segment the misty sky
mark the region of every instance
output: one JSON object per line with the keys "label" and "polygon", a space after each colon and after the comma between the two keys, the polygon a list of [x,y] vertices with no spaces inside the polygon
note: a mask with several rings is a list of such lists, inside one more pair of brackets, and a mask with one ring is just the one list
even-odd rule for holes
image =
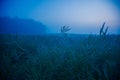
{"label": "misty sky", "polygon": [[70,26],[71,28],[70,34],[71,33],[73,33],[88,34],[92,32],[94,35],[94,33],[98,33],[101,26],[103,22],[106,22],[106,26],[109,26],[109,33],[111,33],[120,34],[120,1],[118,0],[0,0],[0,16],[21,17],[19,18],[31,18],[35,20],[39,21],[46,25],[48,29],[48,32],[53,33],[60,32],[60,27],[66,25]]}

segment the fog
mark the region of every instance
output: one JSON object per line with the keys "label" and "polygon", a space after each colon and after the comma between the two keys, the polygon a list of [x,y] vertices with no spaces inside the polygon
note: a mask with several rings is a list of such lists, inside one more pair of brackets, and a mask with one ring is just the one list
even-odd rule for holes
{"label": "fog", "polygon": [[99,33],[99,30],[103,23],[104,22],[106,22],[106,26],[110,27],[109,28],[108,32],[111,33],[116,34],[120,34],[120,8],[119,4],[120,4],[119,0],[18,0],[11,0],[13,1],[7,0],[3,0],[2,2],[1,0],[0,12],[1,10],[0,16],[4,16],[15,17],[33,19],[41,22],[47,26],[47,32],[50,33],[59,33],[60,31],[60,27],[66,25],[71,27],[71,31],[69,33],[87,34],[91,33],[95,34]]}

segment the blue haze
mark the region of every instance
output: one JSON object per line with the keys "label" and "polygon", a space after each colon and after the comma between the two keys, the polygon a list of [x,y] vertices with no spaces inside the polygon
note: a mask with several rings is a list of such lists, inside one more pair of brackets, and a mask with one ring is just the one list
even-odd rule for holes
{"label": "blue haze", "polygon": [[109,26],[109,33],[120,34],[120,1],[118,0],[1,0],[0,3],[0,16],[2,17],[7,16],[12,18],[17,17],[25,19],[33,19],[37,21],[39,21],[47,26],[47,32],[50,33],[57,33],[60,31],[60,27],[66,25],[70,26],[72,28],[70,32],[71,33],[88,34],[92,32],[93,34],[97,34],[99,31],[99,29],[104,21],[106,22],[106,26]]}

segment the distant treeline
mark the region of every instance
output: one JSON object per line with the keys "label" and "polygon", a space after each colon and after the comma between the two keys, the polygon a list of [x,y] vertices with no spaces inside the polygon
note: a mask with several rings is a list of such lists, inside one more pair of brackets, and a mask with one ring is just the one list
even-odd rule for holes
{"label": "distant treeline", "polygon": [[15,33],[20,34],[42,34],[46,33],[46,26],[40,22],[35,21],[31,19],[24,19],[16,18],[4,17],[0,17],[0,33],[3,34],[17,34]]}

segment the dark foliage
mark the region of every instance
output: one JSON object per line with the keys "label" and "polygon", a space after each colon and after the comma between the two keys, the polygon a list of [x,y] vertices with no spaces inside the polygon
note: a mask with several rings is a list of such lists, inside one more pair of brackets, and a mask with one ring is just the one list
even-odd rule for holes
{"label": "dark foliage", "polygon": [[46,31],[46,26],[40,22],[35,21],[31,19],[26,19],[14,18],[4,17],[0,17],[0,33],[9,34],[17,34],[15,33],[20,34],[44,34]]}
{"label": "dark foliage", "polygon": [[61,35],[42,35],[38,36],[12,35],[0,35],[0,80],[120,80],[120,51],[119,47],[120,43],[120,36],[118,35],[112,35],[108,36],[104,39],[103,40],[100,36],[94,35],[70,35],[66,38],[64,39]]}

